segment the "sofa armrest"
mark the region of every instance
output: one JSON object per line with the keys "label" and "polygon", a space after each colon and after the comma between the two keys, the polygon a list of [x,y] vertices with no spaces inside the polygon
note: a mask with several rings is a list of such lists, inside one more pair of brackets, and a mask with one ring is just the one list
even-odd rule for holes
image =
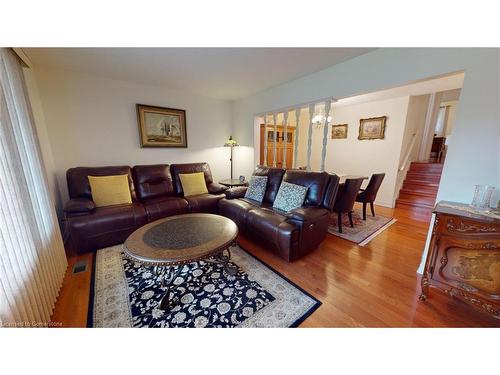
{"label": "sofa armrest", "polygon": [[207,184],[207,189],[210,194],[221,194],[225,192],[228,188],[226,186],[216,183],[212,183],[208,185]]}
{"label": "sofa armrest", "polygon": [[290,220],[304,222],[313,222],[331,213],[328,210],[322,207],[301,207],[291,211],[286,214],[287,219]]}
{"label": "sofa armrest", "polygon": [[243,186],[239,186],[237,187],[233,187],[225,191],[226,199],[232,199],[243,198],[248,188],[249,187]]}
{"label": "sofa armrest", "polygon": [[93,201],[89,199],[83,198],[75,198],[77,199],[72,199],[65,203],[63,210],[66,214],[82,214],[89,213],[95,209],[95,205]]}

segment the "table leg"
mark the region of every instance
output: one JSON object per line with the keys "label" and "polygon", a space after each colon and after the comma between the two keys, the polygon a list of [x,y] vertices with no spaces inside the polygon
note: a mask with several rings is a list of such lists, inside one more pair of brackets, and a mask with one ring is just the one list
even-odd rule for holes
{"label": "table leg", "polygon": [[183,268],[183,264],[178,266],[155,266],[155,272],[161,282],[162,287],[166,287],[166,291],[160,301],[159,308],[163,310],[169,310],[175,306],[173,299],[172,290],[174,286],[173,283],[180,274]]}
{"label": "table leg", "polygon": [[[238,268],[229,263],[231,258],[231,253],[230,248],[227,248],[216,254],[214,257],[216,261],[222,263],[223,265],[224,270],[228,275],[233,276],[237,274],[238,270]],[[227,252],[227,255],[224,253]]]}

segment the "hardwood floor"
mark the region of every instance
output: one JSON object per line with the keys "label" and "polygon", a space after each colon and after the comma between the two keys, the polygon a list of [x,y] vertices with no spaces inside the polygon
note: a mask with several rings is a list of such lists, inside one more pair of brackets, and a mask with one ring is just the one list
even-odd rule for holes
{"label": "hardwood floor", "polygon": [[[395,217],[398,221],[363,247],[329,234],[320,247],[309,255],[293,263],[288,263],[246,239],[240,236],[240,245],[287,277],[320,300],[323,305],[302,323],[300,327],[500,327],[500,321],[477,312],[459,301],[452,300],[433,289],[426,302],[419,302],[420,280],[416,272],[424,245],[430,218],[430,210],[404,207],[394,209],[376,207],[376,214]],[[66,327],[86,327],[93,254],[68,255],[69,268],[52,319]],[[81,260],[88,260],[89,270],[74,275],[70,274],[74,263]]]}

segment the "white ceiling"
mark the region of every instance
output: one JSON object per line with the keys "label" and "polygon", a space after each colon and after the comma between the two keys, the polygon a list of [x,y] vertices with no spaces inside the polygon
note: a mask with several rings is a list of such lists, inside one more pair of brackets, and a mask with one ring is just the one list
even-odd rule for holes
{"label": "white ceiling", "polygon": [[368,52],[374,48],[22,48],[34,65],[47,66],[142,84],[163,86],[175,89],[179,89],[209,97],[230,100],[238,99],[283,83],[318,71]]}

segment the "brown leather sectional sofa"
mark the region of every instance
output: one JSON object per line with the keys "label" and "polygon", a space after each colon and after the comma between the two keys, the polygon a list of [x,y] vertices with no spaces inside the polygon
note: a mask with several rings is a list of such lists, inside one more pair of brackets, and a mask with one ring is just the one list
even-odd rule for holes
{"label": "brown leather sectional sofa", "polygon": [[[316,248],[326,236],[330,214],[338,191],[339,177],[323,172],[310,172],[257,166],[254,175],[268,175],[268,183],[264,201],[260,203],[244,198],[246,187],[229,189],[213,181],[209,165],[205,163],[191,163],[187,164],[128,166],[92,167],[80,167],[72,168],[67,171],[67,180],[70,199],[64,206],[64,221],[68,247],[79,253],[87,252],[124,242],[133,231],[147,223],[165,217],[184,213],[197,212],[218,213],[234,220],[241,231],[253,240],[264,244],[283,258],[289,261],[297,259]],[[119,205],[107,207],[95,207],[92,199],[90,187],[87,176],[119,175],[128,174],[132,200],[132,204]],[[303,206],[288,213],[281,212],[271,208],[282,180],[309,187]],[[184,198],[178,174],[204,172],[208,193]]]}
{"label": "brown leather sectional sofa", "polygon": [[[69,169],[66,174],[70,199],[64,206],[64,213],[65,233],[68,239],[67,246],[71,249],[79,253],[87,252],[124,242],[133,231],[147,223],[164,217],[191,212],[210,212],[217,213],[218,201],[224,197],[224,192],[227,188],[213,181],[209,165],[205,163],[189,163],[191,164],[153,165],[136,166],[132,168],[128,166],[93,167],[78,167]],[[95,207],[92,199],[88,176],[122,175],[128,174],[133,204],[118,205],[106,207]],[[183,197],[182,188],[179,177],[179,173],[194,173],[203,172],[209,193],[190,197]]]}

